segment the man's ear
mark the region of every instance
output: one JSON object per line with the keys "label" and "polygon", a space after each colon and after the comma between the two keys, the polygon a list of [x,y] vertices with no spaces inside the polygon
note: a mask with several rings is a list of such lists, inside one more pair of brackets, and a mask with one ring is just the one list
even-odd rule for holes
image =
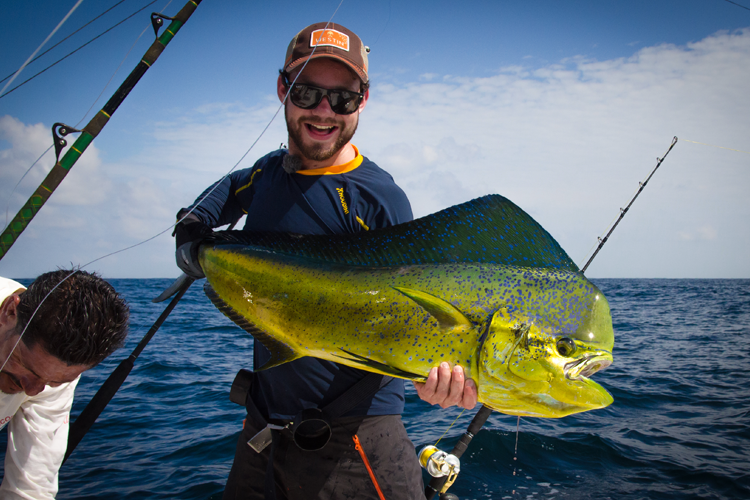
{"label": "man's ear", "polygon": [[361,102],[358,109],[360,113],[363,111],[369,98],[369,89],[365,91],[364,96],[364,97]]}
{"label": "man's ear", "polygon": [[287,88],[285,84],[284,79],[282,75],[279,75],[277,81],[277,93],[279,100],[283,103],[287,92]]}
{"label": "man's ear", "polygon": [[17,307],[20,302],[20,292],[24,291],[22,289],[13,293],[4,300],[0,306],[0,330],[7,328],[15,328],[17,321]]}

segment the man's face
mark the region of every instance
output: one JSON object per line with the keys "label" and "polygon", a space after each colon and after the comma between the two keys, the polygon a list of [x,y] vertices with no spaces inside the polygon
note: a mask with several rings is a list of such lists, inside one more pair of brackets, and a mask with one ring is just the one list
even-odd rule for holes
{"label": "man's face", "polygon": [[91,367],[84,365],[69,365],[50,354],[38,343],[31,348],[27,347],[23,340],[18,343],[20,332],[16,332],[16,324],[15,307],[18,302],[18,294],[13,294],[5,300],[0,308],[0,366],[5,365],[0,374],[0,391],[7,394],[14,394],[23,392],[30,396],[38,394],[47,386],[55,387],[74,380],[84,371]]}
{"label": "man's face", "polygon": [[[352,138],[357,128],[359,113],[365,108],[366,98],[362,102],[358,110],[348,115],[337,114],[331,110],[328,98],[324,97],[316,108],[307,110],[298,107],[288,100],[285,109],[285,114],[289,136],[289,149],[291,153],[316,162],[324,162],[335,156]],[[344,65],[328,58],[311,59],[296,82],[333,90],[351,90],[359,93],[361,81]],[[280,79],[278,87],[279,98],[283,100],[286,90]],[[297,76],[297,70],[290,75],[290,82]]]}

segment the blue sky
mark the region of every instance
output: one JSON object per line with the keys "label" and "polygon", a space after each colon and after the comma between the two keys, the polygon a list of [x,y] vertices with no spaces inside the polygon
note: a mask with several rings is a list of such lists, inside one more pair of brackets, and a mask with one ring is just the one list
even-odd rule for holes
{"label": "blue sky", "polygon": [[[274,84],[290,38],[306,24],[331,19],[356,31],[370,49],[372,93],[354,142],[363,153],[391,173],[408,194],[417,217],[493,192],[507,196],[537,219],[581,266],[593,250],[598,236],[605,232],[670,145],[673,135],[680,140],[587,272],[590,277],[750,278],[750,196],[750,95],[750,1],[701,0],[687,1],[366,2],[362,1],[260,2],[205,0],[123,104],[0,265],[0,276],[31,277],[61,265],[83,264],[167,230],[176,212],[237,163],[278,110]],[[51,153],[10,193],[31,163],[51,144],[50,128],[54,122],[85,125],[135,66],[152,41],[148,13],[159,9],[172,16],[185,2],[162,0],[0,101],[0,204],[12,217],[53,165]],[[15,72],[75,4],[74,0],[4,1],[0,33],[0,78]],[[173,261],[173,241],[168,232],[136,248],[98,261],[89,267],[108,277],[173,277],[180,274]],[[24,70],[15,83],[21,82],[144,5],[149,0],[128,0]],[[43,50],[118,2],[85,0]],[[287,139],[282,119],[276,119],[239,167],[246,167]],[[120,64],[121,68],[85,120],[86,113]],[[123,59],[145,28],[145,32],[123,63]]]}

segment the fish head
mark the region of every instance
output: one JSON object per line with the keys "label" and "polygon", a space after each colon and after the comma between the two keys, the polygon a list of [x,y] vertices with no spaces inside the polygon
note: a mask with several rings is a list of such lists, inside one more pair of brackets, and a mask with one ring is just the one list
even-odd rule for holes
{"label": "fish head", "polygon": [[611,364],[614,335],[608,301],[597,289],[587,300],[587,306],[576,322],[568,322],[563,326],[546,324],[539,318],[532,319],[521,311],[502,308],[494,313],[488,323],[478,362],[478,388],[482,402],[496,410],[513,415],[557,418],[571,414],[605,407],[613,402],[612,396],[600,385],[588,377]]}

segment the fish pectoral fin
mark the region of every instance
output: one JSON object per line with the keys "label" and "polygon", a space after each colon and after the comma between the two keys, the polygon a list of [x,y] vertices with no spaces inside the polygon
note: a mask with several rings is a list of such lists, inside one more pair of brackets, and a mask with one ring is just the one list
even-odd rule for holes
{"label": "fish pectoral fin", "polygon": [[255,368],[256,371],[260,371],[277,366],[301,357],[296,351],[286,344],[276,339],[250,322],[223,300],[218,295],[208,282],[204,286],[204,292],[214,305],[218,309],[226,316],[236,324],[262,343],[271,353],[271,358],[260,368]]}
{"label": "fish pectoral fin", "polygon": [[387,364],[375,361],[344,349],[340,350],[347,355],[337,354],[336,356],[343,358],[358,365],[363,369],[391,376],[410,380],[423,381],[426,377],[423,375],[405,371],[391,366]]}
{"label": "fish pectoral fin", "polygon": [[403,287],[392,287],[411,299],[422,307],[436,319],[441,330],[445,333],[458,328],[463,329],[472,328],[473,326],[471,322],[463,313],[450,303],[440,298],[428,293],[421,291]]}

